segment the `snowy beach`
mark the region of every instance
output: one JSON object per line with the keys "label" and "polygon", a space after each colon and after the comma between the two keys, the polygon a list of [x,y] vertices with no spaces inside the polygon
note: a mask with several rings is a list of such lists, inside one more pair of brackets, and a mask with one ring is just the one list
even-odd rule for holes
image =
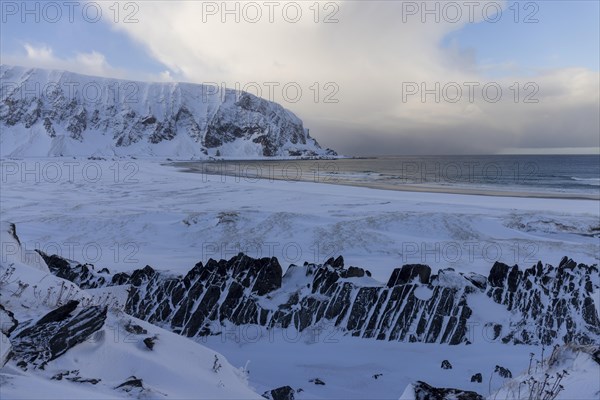
{"label": "snowy beach", "polygon": [[375,277],[384,280],[393,268],[408,263],[424,263],[436,268],[454,267],[459,270],[487,272],[495,261],[528,266],[538,261],[556,263],[565,255],[586,263],[596,263],[599,249],[597,223],[600,211],[597,201],[570,199],[520,198],[381,190],[352,186],[260,179],[240,179],[219,175],[184,173],[180,169],[150,160],[97,160],[64,158],[44,160],[6,160],[2,161],[3,187],[1,195],[3,219],[17,224],[26,250],[36,249],[112,269],[127,270],[149,264],[156,268],[184,272],[197,262],[230,257],[241,251],[255,257],[277,257],[285,269],[291,263],[321,262],[341,254],[348,264],[370,269]]}

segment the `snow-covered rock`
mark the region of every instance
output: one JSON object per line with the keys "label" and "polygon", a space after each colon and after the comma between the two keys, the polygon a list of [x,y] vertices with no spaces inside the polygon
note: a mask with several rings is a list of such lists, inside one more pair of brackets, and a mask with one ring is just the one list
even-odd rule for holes
{"label": "snow-covered rock", "polygon": [[[102,279],[108,285],[131,285],[125,308],[129,314],[167,327],[174,332],[193,337],[220,333],[227,325],[257,325],[267,327],[292,328],[300,332],[325,326],[358,337],[392,341],[457,344],[470,343],[474,334],[471,330],[487,313],[486,340],[507,343],[538,344],[561,343],[592,343],[600,339],[600,322],[594,299],[600,285],[596,265],[577,264],[565,258],[557,268],[539,263],[521,273],[518,266],[511,267],[498,263],[493,266],[487,278],[473,273],[462,274],[446,268],[434,276],[427,265],[406,265],[393,271],[386,286],[366,276],[364,270],[355,267],[346,269],[342,257],[332,258],[322,265],[291,266],[284,275],[276,258],[253,259],[241,253],[229,260],[210,260],[205,264],[199,263],[184,276],[161,273],[148,266],[130,273],[104,274]],[[54,272],[87,288],[99,283],[99,274],[89,274],[94,268],[71,267],[63,269],[60,258],[45,256],[46,261]],[[84,271],[86,281],[72,275],[75,271]],[[500,309],[499,314],[492,313],[496,308]]]}
{"label": "snow-covered rock", "polygon": [[0,65],[0,78],[2,85],[0,97],[0,140],[1,156],[133,156],[157,156],[183,158],[206,158],[210,156],[240,158],[273,157],[316,157],[337,155],[331,150],[322,150],[316,140],[311,137],[300,119],[280,105],[247,93],[205,85],[181,83],[146,83],[87,76],[63,71],[26,68]]}
{"label": "snow-covered rock", "polygon": [[592,343],[600,339],[600,319],[595,298],[600,284],[600,276],[596,265],[589,266],[578,263],[564,256],[557,268],[551,265],[544,265],[540,262],[529,268],[521,269],[516,265],[511,267],[501,263],[495,263],[490,272],[487,294],[497,303],[505,306],[508,311],[516,312],[522,317],[511,323],[510,334],[503,338],[503,342],[540,344],[549,345],[557,342],[564,343]]}
{"label": "snow-covered rock", "polygon": [[11,343],[6,335],[2,332],[0,332],[0,368],[4,366],[9,359],[12,351],[12,347]]}
{"label": "snow-covered rock", "polygon": [[85,341],[94,333],[103,327],[107,314],[107,306],[96,306],[86,307],[75,313],[79,301],[72,300],[53,310],[42,317],[34,324],[19,331],[11,341],[17,364],[26,370],[30,365],[37,368],[44,368],[46,364],[62,355],[76,345]]}
{"label": "snow-covered rock", "polygon": [[442,388],[434,387],[422,381],[418,381],[408,386],[400,397],[400,400],[484,400],[483,396],[475,392],[452,388]]}
{"label": "snow-covered rock", "polygon": [[498,398],[513,400],[522,399],[585,399],[600,398],[600,346],[596,345],[576,345],[570,344],[568,345],[554,347],[548,358],[541,360],[534,360],[522,374],[506,382],[500,389],[489,396],[490,400]]}
{"label": "snow-covered rock", "polygon": [[[73,283],[58,277],[33,265],[24,264],[19,257],[12,257],[9,261],[0,258],[0,316],[2,324],[2,333],[0,337],[0,373],[1,397],[13,399],[49,399],[64,398],[83,399],[140,397],[144,398],[219,399],[257,399],[261,397],[248,387],[246,373],[230,365],[222,355],[186,338],[124,314],[116,305],[113,297],[105,295],[121,291],[119,286],[102,289],[83,290]],[[5,224],[8,234],[9,243],[20,242],[12,224]],[[152,338],[155,344],[151,352],[145,344],[146,338]],[[141,386],[123,384],[131,381],[132,376],[141,381]],[[217,358],[220,368],[216,372],[212,364]],[[14,354],[6,363],[9,352]]]}
{"label": "snow-covered rock", "polygon": [[42,257],[38,253],[33,250],[29,251],[23,248],[17,234],[15,224],[5,221],[0,221],[0,232],[1,254],[1,261],[7,265],[11,265],[17,263],[21,263],[27,265],[45,272],[49,272],[48,267]]}

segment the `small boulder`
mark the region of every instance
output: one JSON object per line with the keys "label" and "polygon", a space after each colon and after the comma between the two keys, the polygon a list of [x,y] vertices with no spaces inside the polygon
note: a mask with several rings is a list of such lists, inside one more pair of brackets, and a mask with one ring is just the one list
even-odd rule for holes
{"label": "small boulder", "polygon": [[295,400],[295,390],[289,386],[283,386],[278,388],[268,391],[263,394],[263,398],[264,397],[271,400]]}
{"label": "small boulder", "polygon": [[364,276],[365,274],[365,270],[361,268],[350,266],[346,272],[346,278],[351,278],[355,277],[360,278]]}
{"label": "small boulder", "polygon": [[415,400],[444,400],[448,399],[467,400],[484,400],[484,397],[475,392],[452,388],[440,388],[434,387],[422,381],[418,381],[412,385],[414,390],[414,396]]}
{"label": "small boulder", "polygon": [[325,385],[325,382],[318,378],[313,379],[309,380],[309,382],[314,383],[316,385]]}
{"label": "small boulder", "polygon": [[451,364],[448,360],[443,360],[441,364],[441,368],[446,370],[451,369],[453,368]]}
{"label": "small boulder", "polygon": [[473,382],[478,383],[482,383],[482,375],[481,373],[477,373],[473,375],[472,376],[470,381]]}
{"label": "small boulder", "polygon": [[116,389],[120,389],[126,392],[129,392],[135,389],[144,389],[143,383],[142,379],[138,378],[135,376],[130,376],[126,381],[119,385],[114,388]]}
{"label": "small boulder", "polygon": [[499,373],[497,374],[503,378],[512,378],[512,372],[508,369],[498,365],[496,365],[495,370],[494,372]]}
{"label": "small boulder", "polygon": [[154,344],[155,346],[155,341],[156,337],[148,337],[144,339],[143,342],[149,350],[153,350]]}
{"label": "small boulder", "polygon": [[142,327],[141,326],[134,323],[130,320],[124,327],[127,332],[137,335],[147,334],[147,330]]}

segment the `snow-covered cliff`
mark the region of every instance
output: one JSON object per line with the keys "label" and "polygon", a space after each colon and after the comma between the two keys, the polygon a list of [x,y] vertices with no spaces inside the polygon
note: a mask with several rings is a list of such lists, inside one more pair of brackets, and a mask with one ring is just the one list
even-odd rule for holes
{"label": "snow-covered cliff", "polygon": [[86,76],[63,71],[25,68],[0,65],[1,92],[0,97],[0,155],[5,157],[40,156],[151,156],[182,158],[206,158],[213,156],[236,158],[279,157],[318,157],[335,155],[334,151],[321,149],[316,140],[310,137],[301,120],[282,106],[247,93],[220,89],[215,86],[183,83],[147,83]]}

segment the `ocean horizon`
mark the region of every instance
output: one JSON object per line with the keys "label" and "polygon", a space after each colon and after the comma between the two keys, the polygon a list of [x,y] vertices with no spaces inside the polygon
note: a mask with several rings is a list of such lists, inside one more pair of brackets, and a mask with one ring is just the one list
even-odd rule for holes
{"label": "ocean horizon", "polygon": [[296,181],[363,186],[395,190],[436,191],[453,193],[496,194],[500,195],[566,197],[596,199],[600,197],[600,157],[596,155],[488,155],[402,156],[359,157],[324,160],[223,160],[180,162],[174,163],[204,174],[221,176],[221,180],[245,181],[250,182],[258,179]]}

